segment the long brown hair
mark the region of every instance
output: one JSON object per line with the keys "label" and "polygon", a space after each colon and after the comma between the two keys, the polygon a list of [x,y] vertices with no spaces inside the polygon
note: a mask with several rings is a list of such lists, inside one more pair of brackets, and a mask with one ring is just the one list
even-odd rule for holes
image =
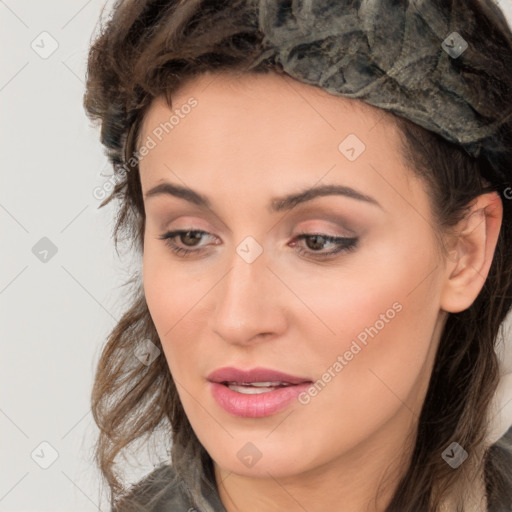
{"label": "long brown hair", "polygon": [[[512,304],[512,201],[507,199],[512,171],[512,121],[503,124],[479,158],[470,157],[461,147],[402,118],[395,117],[402,136],[402,155],[409,168],[424,179],[441,232],[451,229],[464,215],[473,199],[490,189],[499,192],[503,205],[503,222],[489,275],[478,297],[467,310],[449,315],[440,342],[427,394],[421,413],[411,462],[385,512],[439,512],[444,499],[471,487],[477,467],[484,475],[490,512],[512,511],[512,429],[490,448],[484,444],[490,404],[499,380],[498,363],[495,348],[498,330]],[[118,0],[89,50],[84,106],[90,119],[101,121],[101,137],[117,179],[112,194],[103,201],[101,207],[116,199],[118,206],[113,236],[117,248],[120,241],[129,243],[127,249],[142,253],[145,218],[137,160],[135,154],[141,123],[153,98],[164,95],[171,109],[173,95],[185,81],[205,71],[257,73],[284,73],[271,55],[252,65],[266,51],[257,24],[256,3],[245,0]],[[142,365],[133,355],[135,345],[146,338],[162,349],[145,300],[139,272],[130,279],[130,305],[107,339],[98,363],[92,395],[92,412],[100,431],[95,453],[97,464],[109,487],[112,505],[126,492],[118,477],[122,472],[115,459],[136,441],[150,436],[158,429],[169,434],[172,463],[197,506],[208,512],[212,508],[200,500],[201,485],[215,486],[212,460],[195,435],[185,413],[163,353],[151,365]],[[490,40],[503,49],[503,63],[512,53],[512,36],[503,15],[491,0],[466,0],[467,7],[480,21],[479,50],[484,68]],[[454,471],[440,455],[455,440],[469,453],[469,461]],[[510,96],[512,83],[503,91],[490,81],[481,95]]]}

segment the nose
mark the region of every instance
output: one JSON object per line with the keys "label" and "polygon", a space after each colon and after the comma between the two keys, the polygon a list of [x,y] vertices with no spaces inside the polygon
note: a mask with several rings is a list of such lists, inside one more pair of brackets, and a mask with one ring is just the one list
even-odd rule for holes
{"label": "nose", "polygon": [[248,263],[235,252],[230,269],[217,286],[217,292],[214,298],[217,302],[212,320],[214,333],[230,344],[247,345],[263,340],[269,340],[283,332],[286,326],[286,318],[283,307],[284,301],[290,300],[282,283],[270,269],[264,252],[255,261]]}

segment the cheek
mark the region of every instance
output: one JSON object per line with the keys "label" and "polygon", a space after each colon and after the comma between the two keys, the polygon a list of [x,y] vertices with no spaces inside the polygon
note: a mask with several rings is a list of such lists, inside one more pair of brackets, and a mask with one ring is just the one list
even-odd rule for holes
{"label": "cheek", "polygon": [[[411,397],[411,408],[418,406],[413,398],[431,374],[426,366],[432,349],[432,339],[439,311],[439,279],[437,259],[432,246],[419,239],[417,243],[421,250],[410,254],[414,240],[409,239],[403,245],[391,244],[375,245],[371,255],[359,258],[340,279],[331,279],[310,288],[308,304],[330,329],[331,333],[321,325],[322,341],[315,344],[308,356],[318,371],[319,382],[309,404],[319,414],[328,405],[342,417],[352,414],[367,421],[367,429],[384,421]],[[313,329],[306,337],[314,339]]]}
{"label": "cheek", "polygon": [[172,327],[173,320],[180,312],[184,313],[184,301],[179,299],[186,293],[194,289],[193,278],[187,277],[184,265],[174,259],[165,241],[156,239],[158,233],[146,228],[144,250],[142,261],[144,289],[148,305],[156,324],[156,318],[161,329],[165,326],[167,330]]}
{"label": "cheek", "polygon": [[161,341],[166,358],[174,376],[174,369],[181,366],[173,363],[178,358],[187,358],[191,363],[197,359],[191,356],[197,349],[197,343],[189,343],[193,339],[199,339],[196,335],[198,313],[203,306],[205,297],[211,287],[210,281],[206,280],[203,272],[202,276],[195,272],[189,273],[190,267],[172,258],[169,251],[164,242],[149,240],[145,245],[143,257],[143,283],[146,300],[150,314]]}

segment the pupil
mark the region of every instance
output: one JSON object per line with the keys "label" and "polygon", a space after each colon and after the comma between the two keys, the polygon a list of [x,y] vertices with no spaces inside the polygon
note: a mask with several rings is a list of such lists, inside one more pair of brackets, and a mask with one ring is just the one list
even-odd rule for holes
{"label": "pupil", "polygon": [[[320,235],[313,235],[307,240],[313,240],[313,247],[311,247],[309,248],[316,249],[321,249],[324,242],[323,239],[324,237]],[[318,239],[321,239],[320,243],[319,241],[318,243]],[[310,245],[312,244],[307,244]]]}
{"label": "pupil", "polygon": [[[184,238],[188,238],[194,240],[194,239],[197,240],[200,238],[201,234],[197,231],[187,231],[187,232],[183,234]],[[188,236],[192,233],[196,235],[194,236]],[[186,246],[189,243],[185,241]],[[193,243],[192,245],[194,245]]]}

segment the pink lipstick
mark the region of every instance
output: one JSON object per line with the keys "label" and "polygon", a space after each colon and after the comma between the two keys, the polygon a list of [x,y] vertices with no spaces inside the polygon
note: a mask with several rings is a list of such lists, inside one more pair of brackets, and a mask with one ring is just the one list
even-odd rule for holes
{"label": "pink lipstick", "polygon": [[294,376],[274,370],[263,368],[255,368],[251,370],[243,370],[231,367],[226,367],[215,370],[207,376],[214,399],[225,411],[235,416],[256,418],[268,416],[284,410],[297,396],[311,386],[312,381],[307,378]]}

